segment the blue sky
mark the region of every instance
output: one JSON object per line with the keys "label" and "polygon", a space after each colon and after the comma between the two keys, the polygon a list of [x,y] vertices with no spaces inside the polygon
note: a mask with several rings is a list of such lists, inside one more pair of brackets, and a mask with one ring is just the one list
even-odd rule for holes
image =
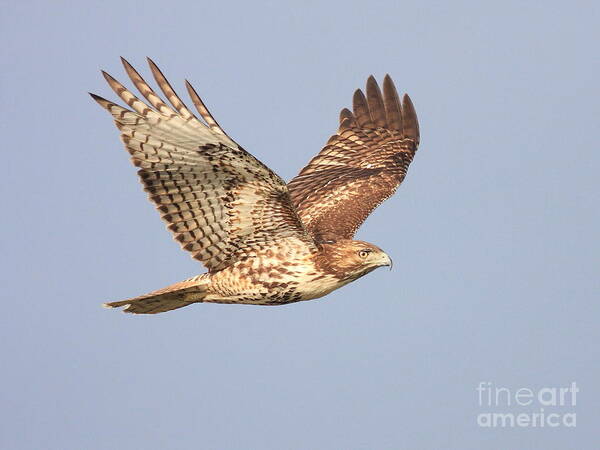
{"label": "blue sky", "polygon": [[[4,311],[0,329],[1,372],[0,447],[13,449],[198,448],[239,449],[596,448],[599,415],[599,292],[598,123],[600,112],[599,8],[595,2],[318,2],[104,2],[100,4],[4,1],[0,27],[3,66],[0,75],[0,131],[4,139],[5,170],[1,182],[5,196],[1,270]],[[100,303],[140,294],[205,271],[175,244],[143,193],[109,116],[90,100],[87,91],[116,99],[98,72],[102,68],[130,87],[118,58],[123,55],[146,76],[145,56],[152,56],[182,96],[185,77],[193,83],[221,125],[241,145],[287,180],[295,175],[336,130],[338,110],[351,104],[352,93],[373,73],[380,81],[389,72],[400,91],[409,93],[419,114],[422,143],[401,189],[369,218],[357,236],[381,247],[394,259],[394,271],[380,270],[320,300],[273,308],[205,304],[147,318],[100,309]],[[576,428],[481,428],[476,423],[480,412],[536,413],[541,405],[480,407],[477,388],[482,381],[514,390],[578,385],[577,406],[546,407],[546,413],[577,413]]]}

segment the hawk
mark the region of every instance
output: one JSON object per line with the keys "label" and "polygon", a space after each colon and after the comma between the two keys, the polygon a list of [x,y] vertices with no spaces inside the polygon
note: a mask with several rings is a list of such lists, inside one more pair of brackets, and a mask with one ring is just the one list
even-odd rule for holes
{"label": "hawk", "polygon": [[202,302],[263,305],[279,305],[322,297],[380,267],[393,265],[390,257],[376,245],[353,239],[355,232],[373,210],[394,193],[404,178],[419,144],[419,129],[416,112],[407,94],[400,100],[390,75],[384,77],[382,93],[373,75],[366,82],[366,95],[359,89],[354,94],[352,111],[342,108],[338,130],[323,148],[289,184],[236,143],[219,125],[189,82],[185,84],[199,117],[184,104],[154,62],[148,59],[151,72],[170,105],[161,98],[126,60],[122,59],[125,71],[146,101],[142,101],[110,75],[102,72],[109,85],[130,109],[125,108],[94,94],[92,98],[111,114],[146,192],[180,245],[208,268],[208,272],[139,297],[107,303],[107,308],[123,307],[125,312],[137,314],[155,314]]}

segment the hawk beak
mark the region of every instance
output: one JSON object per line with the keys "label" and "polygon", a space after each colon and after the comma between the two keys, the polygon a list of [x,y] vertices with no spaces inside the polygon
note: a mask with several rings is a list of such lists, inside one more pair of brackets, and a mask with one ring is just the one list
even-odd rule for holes
{"label": "hawk beak", "polygon": [[393,262],[392,260],[387,254],[383,253],[382,255],[381,266],[389,266],[391,271],[393,266]]}

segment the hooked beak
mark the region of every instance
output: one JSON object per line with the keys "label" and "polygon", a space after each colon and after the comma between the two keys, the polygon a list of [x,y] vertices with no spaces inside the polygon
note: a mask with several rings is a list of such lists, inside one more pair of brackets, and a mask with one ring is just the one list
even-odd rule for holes
{"label": "hooked beak", "polygon": [[383,253],[380,265],[383,266],[389,266],[391,271],[393,266],[393,262],[392,260],[387,254]]}

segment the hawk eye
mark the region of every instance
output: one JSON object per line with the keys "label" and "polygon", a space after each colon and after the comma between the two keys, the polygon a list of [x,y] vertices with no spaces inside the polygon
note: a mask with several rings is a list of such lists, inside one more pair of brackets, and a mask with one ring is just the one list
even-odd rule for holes
{"label": "hawk eye", "polygon": [[364,259],[365,258],[371,253],[371,250],[367,249],[363,249],[358,252],[359,257]]}

